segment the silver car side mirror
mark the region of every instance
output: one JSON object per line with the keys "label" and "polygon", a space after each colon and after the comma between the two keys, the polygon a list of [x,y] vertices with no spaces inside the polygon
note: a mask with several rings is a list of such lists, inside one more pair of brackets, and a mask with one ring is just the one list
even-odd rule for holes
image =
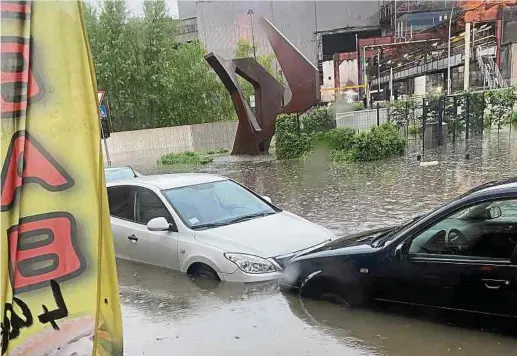
{"label": "silver car side mirror", "polygon": [[158,217],[150,220],[147,224],[147,226],[148,230],[153,231],[166,231],[170,230],[171,226],[171,224],[163,217]]}

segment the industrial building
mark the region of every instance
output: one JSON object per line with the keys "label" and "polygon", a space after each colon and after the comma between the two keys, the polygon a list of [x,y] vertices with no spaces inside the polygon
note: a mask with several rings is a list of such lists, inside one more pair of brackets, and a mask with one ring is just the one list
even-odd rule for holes
{"label": "industrial building", "polygon": [[467,82],[464,80],[466,45],[468,52],[469,87],[499,87],[517,83],[517,7],[515,1],[503,0],[480,1],[446,0],[394,1],[373,0],[369,1],[178,1],[180,21],[178,35],[183,42],[198,38],[210,52],[215,52],[227,58],[233,58],[238,39],[245,39],[254,44],[257,55],[273,53],[257,21],[258,16],[266,17],[312,62],[319,67],[322,99],[329,101],[343,95],[350,100],[358,100],[368,96],[368,100],[386,100],[399,95],[423,94],[430,91],[463,90]]}

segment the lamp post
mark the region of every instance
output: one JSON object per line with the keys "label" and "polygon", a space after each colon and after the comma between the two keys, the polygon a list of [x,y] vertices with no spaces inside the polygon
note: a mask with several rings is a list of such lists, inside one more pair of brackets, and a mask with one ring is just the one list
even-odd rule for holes
{"label": "lamp post", "polygon": [[256,60],[255,38],[254,40],[253,18],[254,13],[253,9],[249,9],[247,13],[248,16],[250,16],[251,30],[252,39],[253,55]]}
{"label": "lamp post", "polygon": [[381,49],[379,49],[377,54],[378,60],[377,59],[378,65],[378,77],[377,75],[378,83],[378,97],[380,97],[380,91],[381,87],[380,80],[380,74],[381,60],[380,55]]}
{"label": "lamp post", "polygon": [[450,63],[451,55],[451,31],[452,21],[454,10],[454,3],[451,9],[451,10],[451,12],[449,21],[448,42],[448,55],[447,76],[447,94],[450,95],[451,91],[451,67]]}
{"label": "lamp post", "polygon": [[389,100],[390,102],[394,100],[393,89],[393,69],[394,68],[390,67],[390,80],[389,84],[390,96]]}

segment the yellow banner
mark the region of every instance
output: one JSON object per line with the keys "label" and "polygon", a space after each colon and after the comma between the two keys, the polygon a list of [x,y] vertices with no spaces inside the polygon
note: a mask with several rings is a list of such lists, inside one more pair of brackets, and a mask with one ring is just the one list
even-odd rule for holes
{"label": "yellow banner", "polygon": [[2,177],[1,196],[1,304],[2,355],[122,355],[122,328],[115,259],[104,178],[95,76],[83,23],[81,3],[73,1],[2,1],[0,5],[1,19],[1,136]]}

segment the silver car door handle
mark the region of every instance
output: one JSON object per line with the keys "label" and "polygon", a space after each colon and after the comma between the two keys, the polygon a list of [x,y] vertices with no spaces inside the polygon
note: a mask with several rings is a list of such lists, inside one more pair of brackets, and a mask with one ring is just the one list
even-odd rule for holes
{"label": "silver car door handle", "polygon": [[487,279],[483,279],[484,284],[487,289],[498,289],[502,286],[504,285],[508,285],[511,283],[507,280],[503,280]]}
{"label": "silver car door handle", "polygon": [[137,237],[133,234],[127,237],[132,243],[136,243],[138,241],[138,237]]}

